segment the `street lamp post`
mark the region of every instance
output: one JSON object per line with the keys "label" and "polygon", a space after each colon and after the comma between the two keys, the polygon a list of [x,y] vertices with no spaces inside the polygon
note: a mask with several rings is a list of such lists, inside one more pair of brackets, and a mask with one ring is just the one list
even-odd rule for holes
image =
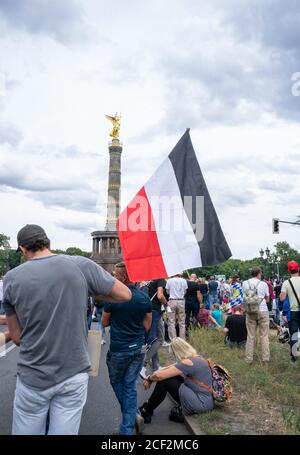
{"label": "street lamp post", "polygon": [[[269,248],[267,247],[264,251],[262,247],[260,251],[260,256],[263,263],[264,265],[265,271],[264,275],[266,273],[267,269],[267,265],[271,265],[270,257],[270,253],[271,253]],[[271,274],[273,274],[273,271],[271,271]],[[267,257],[264,257],[265,256]]]}

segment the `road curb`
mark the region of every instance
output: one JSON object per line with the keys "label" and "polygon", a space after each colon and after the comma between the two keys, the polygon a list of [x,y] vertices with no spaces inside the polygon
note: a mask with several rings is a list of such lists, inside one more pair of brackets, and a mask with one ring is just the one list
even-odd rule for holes
{"label": "road curb", "polygon": [[197,418],[197,415],[190,415],[188,416],[184,416],[184,421],[187,427],[192,434],[197,435],[206,435],[206,433],[201,428]]}

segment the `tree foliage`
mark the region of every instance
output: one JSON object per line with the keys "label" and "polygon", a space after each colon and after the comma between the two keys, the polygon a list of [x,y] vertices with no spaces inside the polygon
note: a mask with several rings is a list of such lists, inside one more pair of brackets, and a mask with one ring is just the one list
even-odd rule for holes
{"label": "tree foliage", "polygon": [[[223,263],[215,266],[198,268],[187,271],[190,273],[195,273],[199,276],[204,277],[210,275],[224,275],[228,277],[238,273],[243,280],[248,278],[251,268],[255,266],[260,266],[263,270],[264,275],[268,277],[275,277],[278,269],[281,277],[288,276],[287,263],[291,260],[295,260],[300,264],[300,252],[292,248],[287,242],[283,241],[274,245],[274,250],[270,255],[269,260],[262,260],[259,256],[249,260],[230,259]],[[23,260],[20,254],[9,247],[9,242],[10,238],[4,234],[0,234],[0,275],[4,275],[9,270],[21,264]],[[64,254],[73,256],[75,255],[87,257],[91,257],[91,252],[82,251],[79,247],[70,247],[65,250],[51,250],[55,254]]]}
{"label": "tree foliage", "polygon": [[[0,276],[4,276],[8,271],[16,267],[21,264],[24,260],[19,252],[10,248],[9,242],[10,238],[4,234],[0,234]],[[51,250],[55,254],[59,254],[74,255],[83,256],[88,258],[92,256],[90,252],[83,251],[79,248],[75,247],[71,247],[66,250]]]}
{"label": "tree foliage", "polygon": [[198,268],[189,271],[189,273],[195,273],[199,276],[204,277],[210,275],[224,275],[228,277],[238,273],[242,280],[249,278],[249,273],[252,267],[257,266],[261,267],[265,276],[275,278],[277,275],[277,271],[279,271],[279,276],[283,277],[288,275],[287,268],[287,264],[290,260],[294,260],[300,263],[300,252],[294,249],[286,242],[279,242],[274,245],[274,252],[271,253],[268,260],[257,257],[250,260],[230,259],[223,263],[215,266]]}

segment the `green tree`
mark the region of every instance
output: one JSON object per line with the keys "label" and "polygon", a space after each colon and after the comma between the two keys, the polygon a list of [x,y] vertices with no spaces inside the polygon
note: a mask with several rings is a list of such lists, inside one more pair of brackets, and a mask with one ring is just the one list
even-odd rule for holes
{"label": "green tree", "polygon": [[55,254],[64,254],[74,256],[74,255],[79,256],[83,256],[89,258],[91,257],[91,252],[82,251],[80,248],[76,247],[70,247],[66,249],[68,250],[62,250],[58,249],[54,250],[50,250]]}
{"label": "green tree", "polygon": [[15,251],[10,248],[10,246],[9,242],[10,238],[4,234],[0,234],[0,275],[4,275],[10,270],[14,268],[20,264],[21,262],[21,257],[20,253]]}
{"label": "green tree", "polygon": [[71,255],[71,256],[75,255],[79,256],[90,257],[91,255],[91,253],[83,251],[79,248],[75,247],[69,247],[68,249],[67,247],[66,253],[67,255]]}
{"label": "green tree", "polygon": [[288,275],[287,267],[287,263],[292,260],[300,262],[300,253],[289,245],[288,242],[283,241],[278,243],[274,245],[275,251],[270,256],[270,261],[273,265],[273,267],[277,272],[277,268],[276,264],[278,263],[279,271],[280,276],[284,276]]}
{"label": "green tree", "polygon": [[6,248],[9,244],[10,237],[7,236],[3,234],[0,234],[0,249],[1,247]]}

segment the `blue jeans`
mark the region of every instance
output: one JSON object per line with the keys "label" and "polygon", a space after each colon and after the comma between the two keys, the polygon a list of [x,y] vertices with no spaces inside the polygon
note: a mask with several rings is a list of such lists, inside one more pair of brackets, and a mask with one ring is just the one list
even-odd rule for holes
{"label": "blue jeans", "polygon": [[209,296],[207,292],[206,294],[202,294],[203,296],[203,302],[205,306],[205,309],[209,309]]}
{"label": "blue jeans", "polygon": [[100,308],[96,307],[96,315],[97,315],[99,331],[102,331],[102,339],[104,338],[105,334],[105,330],[103,326],[101,321],[104,307]]}
{"label": "blue jeans", "polygon": [[297,358],[293,353],[293,349],[294,345],[298,342],[298,336],[297,338],[298,328],[300,331],[300,311],[291,311],[290,314],[291,314],[289,323],[288,324],[289,326],[290,338],[291,356],[294,361],[298,360],[297,359]]}
{"label": "blue jeans", "polygon": [[211,309],[213,305],[213,304],[217,304],[221,303],[219,301],[218,294],[216,293],[210,293],[209,296],[209,304],[210,308],[208,309]]}
{"label": "blue jeans", "polygon": [[162,316],[162,312],[156,311],[157,310],[152,310],[152,320],[151,327],[148,333],[146,334],[145,339],[146,343],[148,344],[152,342],[155,338],[158,338],[158,324]]}
{"label": "blue jeans", "polygon": [[119,434],[124,435],[132,435],[134,431],[137,411],[137,391],[136,387],[140,372],[143,366],[144,358],[144,352],[143,354],[140,349],[133,352],[114,352],[108,351],[107,356],[107,364],[111,385],[120,404],[122,415],[122,421],[119,430]]}
{"label": "blue jeans", "polygon": [[92,329],[91,328],[92,320],[92,314],[91,312],[88,316],[87,314],[87,320],[88,330]]}
{"label": "blue jeans", "polygon": [[[159,369],[159,362],[158,351],[164,339],[160,329],[159,331],[159,325],[161,324],[162,312],[156,310],[152,310],[152,322],[150,330],[145,338],[146,343],[148,344],[152,343],[151,348],[147,352],[145,356],[145,367],[151,360],[152,364],[152,368],[154,372]],[[156,339],[154,343],[151,342]]]}
{"label": "blue jeans", "polygon": [[45,433],[52,435],[74,435],[78,434],[83,408],[85,404],[87,396],[88,381],[89,377],[87,373],[80,373],[58,384],[43,390],[30,387],[21,382],[18,376],[17,381],[14,403],[12,435],[45,435]]}

